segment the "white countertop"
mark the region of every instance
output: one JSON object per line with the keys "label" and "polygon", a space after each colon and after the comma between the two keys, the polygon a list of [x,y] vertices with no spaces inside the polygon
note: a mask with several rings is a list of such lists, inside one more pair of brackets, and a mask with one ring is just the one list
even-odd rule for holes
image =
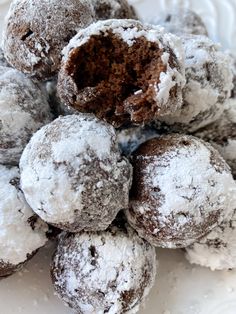
{"label": "white countertop", "polygon": [[[204,268],[192,266],[185,260],[183,252],[178,250],[158,250],[157,254],[159,261],[159,266],[156,284],[152,291],[145,308],[139,314],[236,314],[236,271],[222,271],[213,272]],[[24,270],[6,279],[0,281],[0,314],[69,314],[74,312],[67,308],[54,295],[52,286],[50,281],[49,270],[50,259],[53,250],[52,243],[49,247],[42,249],[27,265]],[[225,49],[231,49],[236,55],[236,21],[235,17],[236,13],[236,0],[194,0],[190,1],[178,0],[173,1],[169,0],[133,0],[132,2],[136,7],[143,18],[148,19],[156,15],[160,15],[165,8],[178,4],[191,7],[201,14],[209,29],[211,37],[216,40],[220,39]],[[0,0],[0,33],[1,31],[2,21],[7,9],[9,1]]]}

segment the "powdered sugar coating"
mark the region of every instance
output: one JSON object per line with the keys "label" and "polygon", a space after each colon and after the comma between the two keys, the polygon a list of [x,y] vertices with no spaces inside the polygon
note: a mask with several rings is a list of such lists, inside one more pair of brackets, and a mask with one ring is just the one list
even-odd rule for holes
{"label": "powdered sugar coating", "polygon": [[23,194],[19,188],[19,184],[20,176],[18,167],[7,167],[0,164],[0,273],[1,275],[10,268],[14,269],[20,264],[24,262],[37,250],[46,244],[47,240],[46,232],[48,231],[48,226],[37,217],[26,202]]}
{"label": "powdered sugar coating", "polygon": [[133,7],[128,4],[127,0],[92,0],[93,8],[94,6],[95,15],[98,20],[115,19],[133,19],[137,18],[137,15]]}
{"label": "powdered sugar coating", "polygon": [[82,46],[85,42],[89,40],[91,36],[96,35],[105,34],[110,31],[115,34],[122,38],[129,46],[132,46],[137,38],[144,36],[148,41],[153,42],[157,42],[161,48],[165,45],[170,47],[174,52],[182,66],[184,66],[184,53],[180,38],[172,34],[166,32],[163,27],[147,24],[143,24],[139,21],[126,19],[112,19],[104,21],[99,21],[90,25],[90,26],[83,30],[79,31],[77,35],[73,37],[63,51],[64,58],[62,59],[65,61],[69,55],[70,51],[75,48]]}
{"label": "powdered sugar coating", "polygon": [[51,121],[52,117],[47,99],[47,96],[40,87],[39,84],[33,82],[23,74],[14,69],[0,66],[0,163],[7,164],[18,164],[22,151],[34,133],[43,125]]}
{"label": "powdered sugar coating", "polygon": [[130,156],[141,144],[152,138],[159,136],[159,135],[156,129],[146,126],[140,126],[138,127],[132,127],[119,130],[117,130],[117,139],[119,146],[121,150],[126,156]]}
{"label": "powdered sugar coating", "polygon": [[[236,235],[236,211],[235,209],[232,217],[232,215],[225,221],[219,226],[212,231],[205,237],[200,240],[200,241],[195,243],[190,247],[186,249],[186,257],[191,264],[197,264],[203,266],[208,267],[212,270],[226,270],[236,268],[236,245],[235,241]],[[236,209],[236,203],[235,206]]]}
{"label": "powdered sugar coating", "polygon": [[156,20],[154,19],[150,20],[150,23],[164,26],[167,31],[178,35],[188,34],[199,35],[203,35],[208,36],[208,32],[207,31],[206,26],[199,15],[191,10],[180,7],[175,10],[167,13],[160,19]]}
{"label": "powdered sugar coating", "polygon": [[168,248],[185,247],[191,244],[209,232],[226,218],[235,206],[235,199],[236,185],[228,166],[216,150],[206,143],[196,138],[189,136],[176,134],[163,136],[151,140],[142,145],[135,153],[133,159],[134,173],[133,186],[131,192],[130,208],[126,212],[128,220],[133,227],[138,231],[139,235],[143,237],[154,245]]}
{"label": "powdered sugar coating", "polygon": [[232,68],[232,60],[229,55],[221,51],[220,50],[220,46],[214,43],[208,38],[204,36],[185,35],[182,38],[186,58],[185,62],[186,80],[186,85],[183,91],[183,95],[184,103],[182,109],[177,110],[175,114],[164,117],[163,121],[177,128],[183,128],[190,132],[193,132],[200,128],[205,126],[217,120],[221,115],[225,109],[224,104],[229,98],[231,94],[233,77]]}
{"label": "powdered sugar coating", "polygon": [[220,119],[195,133],[195,136],[199,137],[213,145],[219,152],[229,165],[231,168],[234,178],[236,178],[236,98],[232,98],[227,104],[227,108],[223,114]]}
{"label": "powdered sugar coating", "polygon": [[56,0],[14,0],[11,5],[10,9],[6,18],[6,23],[3,36],[3,48],[8,62],[20,71],[40,79],[46,79],[52,77],[59,69],[61,58],[61,50],[77,32],[81,28],[85,27],[94,21],[94,13],[91,1],[83,0],[64,0],[62,4]]}
{"label": "powdered sugar coating", "polygon": [[[125,109],[122,113],[125,117],[129,116],[132,122],[136,113],[134,108],[124,104],[128,101],[132,102],[131,98],[133,97],[133,102],[147,98],[147,91],[149,91],[158,106],[156,110],[152,115],[153,121],[158,116],[162,116],[174,111],[182,106],[182,89],[185,85],[184,60],[184,53],[180,39],[173,35],[165,32],[163,28],[156,26],[144,25],[140,22],[133,20],[124,20],[114,20],[100,21],[92,24],[87,28],[78,32],[78,34],[74,37],[63,51],[64,56],[62,68],[59,74],[59,95],[68,105],[75,106],[81,103],[81,91],[78,87],[75,77],[79,77],[79,67],[77,75],[71,75],[72,69],[76,68],[76,64],[71,64],[75,54],[92,40],[96,40],[96,36],[101,36],[104,38],[111,36],[111,34],[116,37],[118,41],[127,46],[126,51],[136,43],[139,39],[143,38],[148,42],[144,43],[147,47],[150,43],[156,43],[156,50],[160,50],[161,58],[159,67],[164,69],[156,80],[153,79],[146,91],[141,88],[131,93],[127,99],[123,101]],[[96,87],[87,87],[88,91],[88,99],[92,98],[96,92]],[[120,55],[118,60],[115,61],[117,65],[122,59]],[[149,59],[150,67],[150,73],[153,65]],[[97,91],[98,97],[100,96],[99,91]],[[120,117],[121,113],[116,114]]]}
{"label": "powdered sugar coating", "polygon": [[44,220],[62,229],[74,232],[82,230],[102,230],[106,229],[121,209],[127,207],[132,174],[132,167],[126,159],[121,157],[116,141],[116,136],[113,127],[89,115],[78,114],[58,118],[40,130],[34,135],[24,151],[20,161],[21,177],[21,185],[27,200],[34,211]]}
{"label": "powdered sugar coating", "polygon": [[66,303],[79,313],[107,313],[111,314],[132,313],[137,313],[140,305],[144,300],[148,294],[154,282],[156,270],[156,261],[154,248],[144,240],[138,237],[137,233],[128,226],[121,228],[113,226],[106,231],[97,233],[63,234],[60,238],[60,242],[54,257],[51,271],[55,289],[59,297]]}

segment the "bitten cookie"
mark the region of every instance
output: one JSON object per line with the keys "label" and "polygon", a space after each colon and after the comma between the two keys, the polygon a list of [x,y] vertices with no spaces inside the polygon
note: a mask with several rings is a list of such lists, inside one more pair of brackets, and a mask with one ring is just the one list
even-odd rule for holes
{"label": "bitten cookie", "polygon": [[148,294],[154,282],[156,270],[156,261],[154,248],[144,240],[140,238],[134,230],[127,225],[121,227],[112,225],[107,231],[95,233],[62,234],[58,247],[54,256],[51,271],[52,278],[55,289],[58,295],[61,299],[78,313],[108,313],[113,314],[136,313]]}
{"label": "bitten cookie", "polygon": [[0,163],[18,165],[21,154],[23,150],[33,134],[42,126],[48,123],[52,120],[52,117],[46,94],[42,89],[39,84],[33,82],[23,74],[16,70],[8,67],[0,67]]}
{"label": "bitten cookie", "polygon": [[186,247],[193,243],[200,238],[207,234],[227,217],[234,207],[235,203],[236,184],[231,174],[229,167],[216,150],[206,143],[198,139],[191,136],[173,134],[152,139],[140,146],[133,156],[132,162],[134,169],[133,185],[131,191],[129,210],[126,211],[127,218],[130,224],[136,229],[140,236],[146,239],[153,245],[170,248]]}
{"label": "bitten cookie", "polygon": [[232,60],[229,55],[221,51],[219,45],[215,44],[208,38],[204,36],[190,35],[184,35],[182,38],[183,44],[185,51],[185,57],[186,85],[183,91],[183,107],[178,110],[174,113],[159,119],[170,125],[175,129],[184,131],[193,132],[217,120],[222,114],[225,109],[225,102],[230,98],[232,87],[233,74],[232,69]]}
{"label": "bitten cookie", "polygon": [[185,83],[182,44],[176,36],[164,32],[162,28],[142,24],[134,20],[110,20],[106,21],[100,21],[91,25],[86,29],[82,30],[73,38],[65,49],[62,67],[59,74],[58,87],[59,95],[65,103],[81,112],[87,112],[94,113],[98,118],[103,119],[117,127],[124,125],[137,124],[153,121],[159,117],[175,111],[182,106],[182,89]]}
{"label": "bitten cookie", "polygon": [[61,59],[61,51],[78,30],[87,26],[94,21],[94,12],[91,1],[83,0],[65,0],[61,1],[53,0],[14,0],[12,3],[6,19],[6,23],[3,35],[3,48],[8,62],[17,69],[25,73],[38,79],[43,80],[50,78],[59,70]]}
{"label": "bitten cookie", "polygon": [[103,230],[107,228],[121,209],[128,207],[129,193],[132,177],[132,168],[127,159],[122,157],[118,148],[115,131],[113,127],[91,115],[80,114],[61,117],[41,129],[34,135],[24,151],[20,161],[21,177],[21,185],[27,200],[34,211],[45,221],[64,230],[75,232],[82,230],[89,231]]}
{"label": "bitten cookie", "polygon": [[46,244],[47,240],[48,226],[36,215],[33,212],[27,203],[19,187],[20,175],[17,167],[9,167],[0,165],[0,211],[1,215],[0,224],[0,277],[8,276],[16,271],[31,257],[35,254],[38,249]]}

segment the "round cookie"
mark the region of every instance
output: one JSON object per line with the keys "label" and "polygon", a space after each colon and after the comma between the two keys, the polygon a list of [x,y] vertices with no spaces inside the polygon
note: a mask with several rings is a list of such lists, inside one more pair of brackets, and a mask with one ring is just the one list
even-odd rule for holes
{"label": "round cookie", "polygon": [[16,271],[31,257],[35,254],[38,249],[46,244],[47,238],[48,226],[37,217],[26,202],[22,192],[19,187],[20,176],[19,175],[19,169],[16,167],[9,167],[0,165],[0,211],[1,215],[0,224],[0,277],[8,276]]}
{"label": "round cookie", "polygon": [[160,133],[155,129],[148,126],[141,126],[137,127],[132,127],[119,130],[117,130],[117,141],[122,153],[127,156],[129,156],[143,143],[152,138],[159,136]]}
{"label": "round cookie", "polygon": [[156,261],[154,248],[144,240],[140,238],[134,230],[127,225],[121,226],[113,226],[106,231],[95,233],[85,233],[71,234],[63,233],[60,239],[58,247],[54,256],[51,271],[52,278],[55,289],[59,297],[68,305],[78,313],[111,313],[109,314],[137,313],[140,306],[147,296],[154,283],[156,268]]}
{"label": "round cookie", "polygon": [[24,151],[20,160],[21,178],[21,185],[27,200],[34,211],[45,221],[59,228],[73,232],[77,232],[82,230],[89,231],[105,230],[115,218],[119,210],[128,207],[129,196],[132,174],[132,168],[127,159],[122,157],[118,148],[115,131],[113,127],[91,115],[78,114],[60,117],[41,129],[34,135]]}
{"label": "round cookie", "polygon": [[199,137],[208,142],[217,149],[223,158],[224,158],[231,168],[234,177],[236,180],[236,98],[232,99],[228,102],[228,107],[226,111],[225,111],[220,119],[204,128],[195,133],[195,136]]}
{"label": "round cookie", "polygon": [[92,0],[93,8],[94,6],[95,15],[96,19],[100,20],[115,19],[137,19],[137,15],[134,8],[130,5],[128,4],[127,0]]}
{"label": "round cookie", "polygon": [[14,0],[12,3],[6,19],[6,23],[3,35],[3,48],[8,62],[17,69],[29,75],[38,79],[43,80],[53,77],[59,69],[61,60],[61,51],[78,30],[85,27],[94,21],[94,12],[91,1],[83,0],[64,0],[63,3],[56,0]]}
{"label": "round cookie", "polygon": [[232,217],[225,221],[219,226],[217,227],[206,236],[188,248],[186,248],[186,257],[191,264],[197,264],[203,266],[208,267],[212,270],[226,270],[236,268],[236,245],[235,241],[236,235],[236,212],[234,209],[234,213]]}
{"label": "round cookie", "polygon": [[192,136],[173,134],[152,139],[141,145],[133,155],[132,162],[134,168],[133,185],[131,190],[129,210],[126,210],[126,215],[129,223],[136,229],[140,236],[156,246],[171,248],[176,248],[187,247],[209,232],[226,218],[233,208],[235,201],[236,184],[231,174],[229,167],[216,150],[206,143]]}
{"label": "round cookie", "polygon": [[164,32],[163,28],[143,24],[134,20],[108,20],[98,22],[91,25],[86,29],[80,31],[63,51],[64,55],[62,67],[59,73],[58,86],[59,95],[62,101],[81,112],[89,112],[117,127],[153,121],[158,117],[175,111],[182,106],[182,89],[185,83],[184,66],[183,61],[184,57],[180,39],[173,35]]}
{"label": "round cookie", "polygon": [[183,107],[174,113],[159,119],[170,125],[177,130],[184,130],[189,132],[193,132],[217,120],[222,114],[225,109],[225,103],[229,98],[231,94],[233,77],[232,68],[232,60],[229,55],[221,51],[219,45],[215,44],[208,38],[204,36],[192,35],[186,35],[182,37],[183,45],[185,49],[185,56],[186,85],[183,91]]}
{"label": "round cookie", "polygon": [[2,48],[0,46],[0,66],[7,66],[5,67],[9,66],[5,58]]}
{"label": "round cookie", "polygon": [[23,74],[16,70],[8,67],[0,67],[0,163],[5,164],[12,164],[17,165],[23,150],[33,134],[43,125],[51,121],[52,117],[46,94],[41,88],[39,84],[33,82]]}
{"label": "round cookie", "polygon": [[196,35],[203,35],[208,36],[208,32],[204,23],[202,19],[198,14],[191,10],[183,8],[179,8],[179,9],[166,13],[166,15],[163,15],[161,19],[155,20],[156,19],[150,20],[150,23],[156,24],[163,25],[168,32],[173,33],[177,35],[189,34]]}

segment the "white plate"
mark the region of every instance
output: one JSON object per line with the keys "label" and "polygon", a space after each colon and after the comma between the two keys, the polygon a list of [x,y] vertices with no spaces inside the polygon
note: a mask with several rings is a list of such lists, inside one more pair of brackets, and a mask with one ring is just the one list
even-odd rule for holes
{"label": "white plate", "polygon": [[[186,261],[182,251],[158,250],[157,253],[159,261],[159,266],[156,284],[152,291],[145,308],[140,311],[140,314],[236,314],[236,271],[214,272],[204,268],[191,266]],[[73,312],[64,306],[54,295],[50,280],[49,271],[49,265],[53,249],[52,244],[41,250],[27,265],[23,271],[0,282],[0,314],[70,314]],[[220,40],[225,49],[230,49],[236,56],[236,0],[194,0],[190,1],[172,0],[131,0],[138,10],[141,16],[145,19],[149,19],[154,16],[161,15],[166,8],[170,8],[176,5],[188,6],[192,8],[202,16],[207,25],[210,32],[210,36],[215,40]],[[0,0],[0,33],[1,31],[2,21],[8,7],[9,0]]]}

